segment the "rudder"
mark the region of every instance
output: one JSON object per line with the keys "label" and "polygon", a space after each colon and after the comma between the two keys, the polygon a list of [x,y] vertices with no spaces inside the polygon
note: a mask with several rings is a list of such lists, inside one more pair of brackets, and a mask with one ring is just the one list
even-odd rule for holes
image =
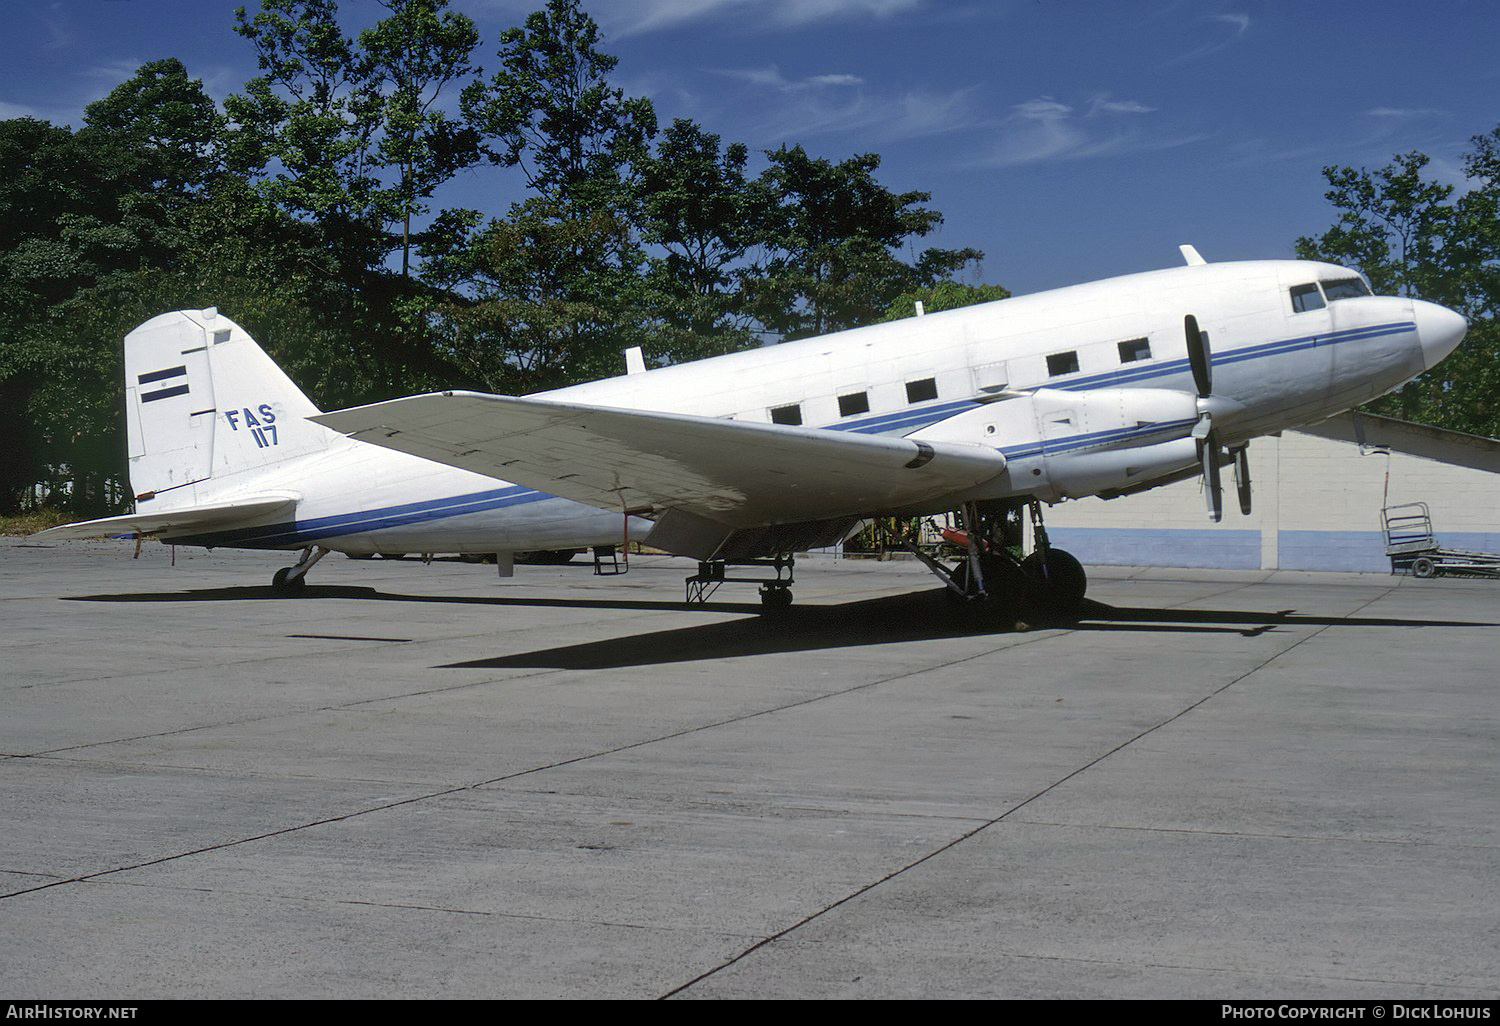
{"label": "rudder", "polygon": [[207,493],[206,482],[237,475],[328,447],[339,436],[304,419],[320,412],[245,331],[228,318],[212,310],[171,312],[149,320],[126,336],[124,348],[127,419],[131,487],[138,500],[147,501],[170,491],[169,504],[203,502]]}

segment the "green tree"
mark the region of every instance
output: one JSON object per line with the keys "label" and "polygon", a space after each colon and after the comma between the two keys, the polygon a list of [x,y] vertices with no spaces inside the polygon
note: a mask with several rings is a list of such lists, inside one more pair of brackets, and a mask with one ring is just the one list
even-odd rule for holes
{"label": "green tree", "polygon": [[1495,319],[1500,297],[1500,135],[1500,130],[1474,138],[1463,167],[1470,187],[1455,200],[1453,187],[1426,179],[1427,156],[1415,152],[1397,155],[1389,165],[1373,170],[1329,166],[1323,172],[1330,186],[1326,196],[1340,214],[1337,222],[1320,236],[1297,239],[1297,256],[1352,266],[1367,275],[1376,293],[1406,295],[1451,306],[1470,319],[1471,328],[1463,344],[1442,363],[1395,393],[1369,405],[1373,412],[1476,434],[1500,436],[1500,335]]}
{"label": "green tree", "polygon": [[946,279],[928,287],[903,294],[893,301],[879,320],[886,322],[900,320],[915,315],[915,303],[922,302],[924,313],[935,313],[1009,298],[1011,294],[1004,286],[987,284],[971,285]]}
{"label": "green tree", "polygon": [[716,355],[753,345],[757,340],[742,286],[760,270],[747,261],[747,253],[766,238],[773,202],[763,182],[746,178],[747,148],[740,143],[721,148],[720,137],[685,119],[678,119],[664,132],[654,155],[643,158],[635,185],[638,196],[635,205],[643,242],[648,248],[648,290],[654,315],[655,355],[675,362]]}
{"label": "green tree", "polygon": [[0,122],[0,427],[12,441],[0,463],[0,502],[9,508],[25,501],[34,483],[73,481],[72,494],[57,493],[76,508],[97,509],[112,500],[121,467],[119,341],[110,317],[137,308],[128,297],[176,256],[189,237],[184,224],[220,172],[213,138],[220,125],[212,103],[177,60],[152,61],[85,111],[84,126],[76,133],[31,119]]}
{"label": "green tree", "polygon": [[528,16],[523,26],[503,31],[499,44],[500,68],[490,81],[473,83],[463,91],[462,107],[471,124],[495,145],[490,148],[491,159],[500,166],[520,168],[530,188],[552,203],[589,210],[617,208],[621,202],[622,176],[656,132],[656,114],[648,99],[627,97],[607,80],[619,60],[598,50],[601,36],[597,25],[576,0],[548,0],[547,7]]}
{"label": "green tree", "polygon": [[630,179],[657,127],[650,101],[627,98],[607,80],[618,59],[600,52],[598,27],[576,0],[549,0],[548,6],[500,35],[497,74],[464,89],[462,106],[469,123],[482,136],[494,164],[520,170],[534,195],[479,230],[476,218],[448,217],[435,226],[428,281],[455,294],[445,310],[446,351],[488,385],[510,391],[531,391],[618,372],[621,348],[643,343],[643,254],[636,225],[636,199]]}
{"label": "green tree", "polygon": [[471,58],[480,38],[471,19],[443,9],[448,0],[381,0],[390,15],[360,35],[360,42],[384,96],[383,134],[375,153],[378,164],[398,170],[394,196],[390,198],[402,221],[402,277],[410,275],[411,217],[427,212],[423,201],[457,172],[476,163],[480,157],[479,134],[436,106],[446,86],[478,74]]}
{"label": "green tree", "polygon": [[265,0],[253,19],[240,7],[235,31],[253,44],[262,74],[248,82],[243,93],[228,96],[224,107],[234,127],[227,140],[229,165],[238,175],[255,180],[257,192],[275,205],[318,226],[349,276],[379,264],[387,251],[386,227],[391,212],[375,164],[375,146],[385,104],[372,68],[338,25],[336,0]]}
{"label": "green tree", "polygon": [[198,81],[190,79],[184,65],[174,57],[144,63],[130,79],[85,108],[85,133],[107,139],[117,164],[112,173],[129,187],[178,206],[208,185],[221,171],[220,141],[225,121]]}
{"label": "green tree", "polygon": [[757,318],[764,329],[785,339],[808,337],[876,322],[897,297],[909,291],[929,287],[984,255],[976,249],[926,249],[910,264],[896,254],[913,239],[927,236],[943,222],[939,212],[920,206],[931,198],[926,192],[893,193],[878,182],[874,174],[881,162],[877,154],[862,154],[836,164],[809,156],[801,147],[783,147],[769,154],[770,165],[761,177],[775,202],[767,244],[772,253],[763,275],[749,285]]}
{"label": "green tree", "polygon": [[[426,211],[426,202],[439,186],[480,158],[478,133],[441,111],[437,101],[448,86],[477,72],[470,60],[479,38],[470,18],[444,10],[447,0],[382,0],[389,15],[351,40],[339,26],[337,0],[264,0],[253,18],[238,9],[236,31],[254,45],[261,73],[224,104],[235,127],[228,137],[229,166],[255,181],[258,192],[281,208],[318,226],[339,255],[349,283],[363,288],[362,272],[381,268],[388,253],[402,251],[403,278],[410,273],[411,218]],[[391,229],[401,223],[399,238]]]}
{"label": "green tree", "polygon": [[622,266],[606,257],[627,246],[631,227],[605,209],[565,216],[552,200],[534,198],[513,208],[508,218],[497,219],[439,263],[446,280],[465,294],[443,307],[447,357],[486,389],[511,394],[532,392],[621,373],[621,349],[638,341],[640,279],[634,268]]}

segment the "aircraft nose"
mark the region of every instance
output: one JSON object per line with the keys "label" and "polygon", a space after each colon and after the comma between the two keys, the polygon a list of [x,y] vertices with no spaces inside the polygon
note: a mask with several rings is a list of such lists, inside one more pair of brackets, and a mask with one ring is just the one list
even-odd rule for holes
{"label": "aircraft nose", "polygon": [[1456,349],[1466,334],[1469,326],[1465,318],[1454,311],[1437,304],[1413,299],[1413,312],[1423,353],[1425,367],[1430,369]]}

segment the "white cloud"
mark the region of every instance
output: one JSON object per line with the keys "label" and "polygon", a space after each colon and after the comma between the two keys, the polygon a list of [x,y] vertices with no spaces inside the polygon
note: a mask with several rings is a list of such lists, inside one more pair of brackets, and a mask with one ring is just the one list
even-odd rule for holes
{"label": "white cloud", "polygon": [[864,84],[864,79],[858,76],[847,74],[824,74],[810,77],[807,82],[813,85],[826,86],[855,86]]}
{"label": "white cloud", "polygon": [[611,38],[617,38],[673,28],[690,22],[732,16],[745,26],[756,28],[792,28],[820,21],[866,18],[886,18],[924,6],[928,0],[596,0],[590,11]]}
{"label": "white cloud", "polygon": [[753,143],[771,145],[842,133],[857,133],[862,146],[937,135],[972,127],[982,122],[974,101],[975,87],[945,92],[912,90],[900,93],[872,92],[859,88],[784,91],[784,99],[745,132]]}
{"label": "white cloud", "polygon": [[1139,115],[1150,114],[1155,109],[1135,101],[1115,101],[1103,96],[1093,98],[1086,113],[1080,115],[1073,106],[1047,95],[1016,104],[998,127],[999,138],[991,150],[976,162],[979,166],[999,167],[1109,156],[1141,151],[1172,148],[1196,141],[1204,136],[1152,136],[1139,129]]}
{"label": "white cloud", "polygon": [[1155,108],[1133,100],[1114,100],[1107,94],[1100,94],[1091,98],[1089,107],[1088,116],[1092,117],[1100,115],[1121,114],[1145,114],[1155,112]]}
{"label": "white cloud", "polygon": [[1363,112],[1369,117],[1403,120],[1421,119],[1433,117],[1447,117],[1447,112],[1433,108],[1407,108],[1377,107]]}
{"label": "white cloud", "polygon": [[795,92],[810,89],[858,86],[863,84],[863,78],[849,74],[821,74],[795,80],[789,79],[783,75],[776,65],[761,68],[747,69],[718,69],[716,73],[753,85],[769,88],[781,92]]}
{"label": "white cloud", "polygon": [[67,11],[62,3],[53,3],[48,7],[49,15],[35,11],[31,12],[42,24],[49,36],[48,42],[44,44],[44,48],[50,50],[63,49],[71,46],[76,38]]}
{"label": "white cloud", "polygon": [[0,120],[8,120],[24,118],[34,118],[44,120],[52,120],[47,114],[37,107],[0,101]]}
{"label": "white cloud", "polygon": [[1231,25],[1236,29],[1236,36],[1243,35],[1248,29],[1250,25],[1250,19],[1247,14],[1239,13],[1231,13],[1213,16],[1210,20]]}
{"label": "white cloud", "polygon": [[122,83],[133,77],[145,61],[133,58],[116,58],[83,70],[83,74],[87,77],[111,83],[111,85]]}
{"label": "white cloud", "polygon": [[1204,44],[1169,61],[1169,65],[1197,60],[1223,50],[1246,35],[1251,25],[1251,18],[1246,14],[1231,13],[1207,17],[1205,21],[1219,25],[1228,25],[1232,31],[1228,36]]}

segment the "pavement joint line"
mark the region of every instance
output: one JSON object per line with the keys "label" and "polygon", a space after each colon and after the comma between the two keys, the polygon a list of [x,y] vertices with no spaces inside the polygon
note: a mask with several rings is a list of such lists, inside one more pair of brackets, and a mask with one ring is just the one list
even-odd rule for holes
{"label": "pavement joint line", "polygon": [[[197,731],[269,721],[290,716],[301,716],[313,712],[334,711],[387,701],[394,701],[534,678],[563,671],[559,668],[541,668],[532,672],[492,678],[447,686],[354,700],[349,702],[263,716],[228,720],[142,735],[110,739],[28,753],[4,753],[0,757],[20,759],[52,757],[62,753],[90,748],[178,735]],[[22,687],[44,687],[88,681],[110,681],[150,675],[141,673],[109,674],[75,678]],[[414,646],[480,637],[493,637],[492,632],[473,632],[430,639],[413,639],[408,643]],[[273,661],[290,658],[307,658],[307,653],[290,653],[283,655],[267,656],[230,661],[227,665]],[[173,668],[177,672],[226,665],[222,662]],[[624,619],[629,620],[648,618],[655,615],[655,610],[636,611]],[[318,656],[337,656],[338,652],[331,651],[314,654]],[[620,621],[610,620],[611,625]]]}
{"label": "pavement joint line", "polygon": [[[171,668],[170,672],[180,672],[264,662],[275,662],[290,659],[307,659],[339,656],[347,652],[346,648],[330,648],[324,651],[251,656],[235,659],[217,659],[200,663],[191,663]],[[89,682],[116,681],[142,677],[149,678],[162,676],[159,671],[133,671],[128,673],[91,675],[17,686],[19,690]],[[485,630],[425,639],[412,639],[407,643],[415,647],[437,643],[448,643],[475,638],[491,638],[511,632]],[[612,625],[650,617],[670,610],[635,610],[617,619],[595,620],[589,623]],[[759,615],[754,612],[746,611],[743,616]],[[286,636],[281,634],[277,640],[284,640]]]}
{"label": "pavement joint line", "polygon": [[101,878],[225,849],[314,827],[340,822],[373,812],[383,811],[450,794],[461,793],[469,788],[458,786],[439,791],[380,804],[373,807],[265,832],[251,837],[233,839],[183,852],[174,853],[123,866],[78,875],[39,886],[0,895],[2,900],[70,884],[89,882]]}
{"label": "pavement joint line", "polygon": [[[347,813],[185,851],[166,855],[125,866],[118,866],[0,895],[0,900],[64,885],[83,882],[228,848],[319,826],[323,826],[436,798],[457,794],[543,771],[567,766],[699,732],[867,689],[875,686],[964,663],[1016,647],[1046,640],[1071,632],[1040,632],[1022,641],[932,666],[928,666],[775,707],[688,728],[660,736],[519,771],[484,781],[452,787],[388,802]],[[532,677],[565,671],[553,669],[540,671]],[[199,727],[167,733],[182,733],[203,728]],[[469,688],[474,684],[455,686]]]}
{"label": "pavement joint line", "polygon": [[[937,665],[923,667],[876,681],[869,681],[840,691],[830,692],[803,699],[770,709],[763,709],[740,716],[731,717],[715,723],[704,724],[684,730],[674,732],[655,739],[651,739],[573,759],[564,760],[550,766],[538,767],[502,777],[486,783],[490,783],[534,773],[539,769],[551,768],[579,762],[599,756],[651,744],[658,740],[666,740],[713,727],[725,725],[756,717],[769,712],[775,712],[793,708],[826,698],[830,698],[873,687],[879,684],[894,682],[926,673],[931,670],[942,670],[948,667],[977,659],[992,657],[1011,648],[1037,641],[1046,641],[1065,636],[1075,632],[1071,630],[1060,630],[1044,629],[1037,632],[1028,638],[992,648],[985,652],[968,656]],[[1342,624],[1336,622],[1326,623],[1302,637],[1291,640],[1290,644],[1271,655],[1253,668],[1230,681],[1215,691],[1210,693],[1191,705],[1118,746],[1084,766],[1080,767],[1062,778],[994,818],[983,822],[974,830],[919,859],[908,866],[888,875],[885,879],[889,879],[939,854],[984,829],[1001,821],[1073,777],[1096,765],[1113,754],[1152,732],[1186,714],[1235,684],[1248,678],[1300,645],[1322,635],[1323,631]],[[460,787],[449,788],[429,794],[385,803],[376,808],[360,810],[344,815],[325,818],[315,823],[303,824],[262,834],[257,837],[225,842],[200,849],[196,852],[190,852],[164,857],[141,863],[139,867],[124,867],[99,873],[76,877],[71,880],[59,880],[47,885],[48,887],[70,882],[88,881],[118,873],[129,868],[138,868],[170,861],[193,854],[225,848],[255,840],[291,832],[313,826],[336,822],[362,815],[368,811],[380,811],[425,800],[429,797],[439,797],[456,793],[485,785],[481,783]],[[401,695],[362,699],[356,702],[323,707],[330,710],[344,708],[350,705],[359,705],[443,692],[462,688],[499,683],[528,680],[532,678],[544,678],[551,674],[559,671],[555,669],[543,669],[534,672],[439,688],[416,692],[406,695]],[[712,970],[698,979],[703,979],[739,961],[751,952],[771,942],[784,939],[802,923],[798,923],[769,938],[764,938],[757,944],[717,969]],[[1163,606],[1161,608],[1171,608],[1211,601],[1216,597],[1240,590],[1251,585],[1241,585]],[[1099,964],[1131,966],[1136,965],[1155,965],[1155,963],[1114,962],[1103,960],[1076,958],[1061,956],[1040,956],[1031,954],[1013,956],[1018,957],[1041,958],[1050,957],[1057,961],[1080,962],[1095,962]],[[1344,614],[1345,619],[1353,616],[1376,602],[1393,594],[1395,590],[1407,582],[1398,580],[1379,594],[1360,604],[1354,612]],[[808,922],[882,883],[884,879],[867,886],[806,919],[803,923]],[[1225,969],[1161,964],[1159,968],[1170,968],[1197,972],[1222,973],[1232,971]],[[392,903],[348,901],[347,904],[366,904],[380,907],[424,909],[424,906],[409,906]],[[1299,978],[1356,981],[1365,979],[1360,977],[1325,976],[1318,975],[1303,975]],[[1280,976],[1299,976],[1294,974],[1248,970],[1248,972],[1269,977]],[[122,879],[99,879],[98,882],[116,885],[133,885]],[[197,727],[174,731],[164,732],[162,734],[175,734],[205,728]],[[626,622],[641,617],[651,616],[650,612],[646,612],[625,618]],[[503,912],[473,912],[467,914],[496,915],[511,915]],[[614,924],[639,929],[652,929],[634,924]],[[1415,980],[1417,986],[1423,987],[1436,986],[1433,984]],[[1010,822],[1028,822],[1022,816],[1016,816]],[[37,887],[16,893],[28,893],[46,888]],[[490,636],[485,632],[476,632],[467,636]],[[672,993],[676,993],[692,985],[693,980]],[[465,910],[452,910],[436,909],[433,911],[456,911],[462,914]],[[255,719],[274,719],[278,717],[256,717]],[[94,745],[114,743],[112,742],[95,742]],[[304,716],[307,710],[301,710],[299,714]],[[568,921],[591,921],[586,919],[581,920],[572,919]],[[73,749],[58,749],[54,751],[68,751]],[[1448,986],[1463,987],[1461,983]],[[1264,575],[1262,580],[1268,579],[1271,575]],[[159,734],[143,736],[163,736]],[[1364,982],[1377,982],[1371,979]],[[138,887],[147,885],[133,884]],[[1387,843],[1404,843],[1402,842],[1383,842]],[[969,822],[976,821],[970,817]],[[1478,989],[1472,987],[1464,989]],[[14,895],[2,895],[8,897]]]}
{"label": "pavement joint line", "polygon": [[[935,665],[922,667],[888,677],[738,716],[673,732],[668,734],[515,772],[472,784],[460,785],[385,803],[338,816],[334,816],[182,852],[167,855],[142,862],[80,875],[42,885],[0,895],[0,900],[54,887],[86,881],[270,838],[304,829],[335,823],[372,813],[386,811],[418,802],[473,790],[537,773],[612,755],[691,734],[799,707],[825,699],[839,697],[880,685],[959,665],[1015,648],[1069,635],[1076,632],[1068,629],[1049,629],[1036,632],[1019,641]],[[663,996],[669,996],[730,965],[762,946],[810,921],[986,829],[1120,749],[1191,710],[1218,692],[1214,692],[1165,721],[1141,733],[1002,813],[915,861],[874,882],[754,945],[740,955]],[[1257,671],[1269,662],[1326,629],[1326,625],[1313,634],[1298,641],[1246,673],[1224,685],[1221,691]],[[1192,601],[1205,601],[1250,585],[1238,585],[1166,607],[1171,608]],[[149,736],[165,736],[205,729],[200,726]],[[443,691],[495,682],[485,681],[434,690]],[[525,676],[530,678],[564,671],[549,669]],[[117,739],[113,742],[98,742],[74,748],[92,747],[131,739]],[[364,704],[372,700],[366,699],[354,704]],[[1362,610],[1369,601],[1354,611]],[[520,678],[500,678],[506,681]],[[66,748],[53,751],[75,750]]]}
{"label": "pavement joint line", "polygon": [[841,689],[803,698],[776,706],[678,730],[655,738],[645,739],[608,750],[572,758],[512,773],[471,785],[475,788],[481,788],[535,773],[558,768],[678,738],[699,732],[780,713],[825,700],[842,697],[867,689],[959,665],[1016,648],[1067,635],[1073,631],[1048,630],[1038,632],[1020,641],[942,663],[923,667]]}
{"label": "pavement joint line", "polygon": [[9,756],[16,759],[55,758],[63,753],[151,739],[181,735],[201,731],[302,716],[312,713],[337,711],[380,702],[414,698],[515,681],[526,680],[564,671],[556,668],[541,668],[533,672],[384,696],[360,699],[344,703],[311,707],[265,715],[226,720],[140,735],[115,738]]}
{"label": "pavement joint line", "polygon": [[340,905],[529,921],[537,922],[581,924],[664,933],[711,934],[722,937],[743,940],[753,936],[742,931],[627,922],[574,916],[551,916],[500,910],[471,909],[406,903],[253,891],[235,888],[203,887],[136,881],[94,881],[94,885],[221,895],[310,904]]}
{"label": "pavement joint line", "polygon": [[[1255,976],[1270,979],[1285,978],[1346,983],[1369,983],[1407,986],[1456,988],[1474,991],[1481,994],[1488,994],[1492,991],[1483,985],[1392,978],[1299,973],[1280,970],[1270,970],[1238,967],[1228,968],[1148,961],[1140,962],[1070,956],[1005,951],[998,954],[1002,957],[1075,964],[1099,965],[1143,969],[1160,969],[1193,972],[1215,975]],[[914,915],[925,915],[919,911]]]}
{"label": "pavement joint line", "polygon": [[1334,844],[1377,844],[1482,851],[1494,850],[1500,845],[1441,842],[1416,839],[1310,834],[1298,834],[1246,831],[1211,830],[1202,828],[1141,826],[1125,824],[1090,824],[1048,821],[1021,817],[1012,819],[1012,823],[1062,829],[1135,831],[1133,832],[1213,836],[1266,840],[1310,841]]}
{"label": "pavement joint line", "polygon": [[[768,936],[721,964],[660,995],[658,999],[672,998],[838,908],[950,850],[991,828],[1066,783],[1083,774],[1134,743],[1180,719],[1236,684],[1259,672],[1273,662],[1333,627],[1332,623],[1321,626],[1173,714],[1064,775],[992,819],[941,845],[919,858],[855,890],[836,901]],[[1344,615],[1343,620],[1352,617],[1395,589],[1388,587]],[[1233,588],[1197,600],[1211,599],[1239,588]]]}

